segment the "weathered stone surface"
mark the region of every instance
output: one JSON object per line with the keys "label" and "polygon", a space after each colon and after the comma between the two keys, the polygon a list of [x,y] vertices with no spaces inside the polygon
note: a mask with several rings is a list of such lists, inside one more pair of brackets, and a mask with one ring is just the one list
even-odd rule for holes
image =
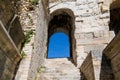
{"label": "weathered stone surface", "polygon": [[0,18],[3,23],[3,24],[7,30],[9,27],[9,25],[7,25],[11,22],[10,21],[14,15],[15,13],[13,5],[11,1],[7,0],[1,0],[0,3]]}
{"label": "weathered stone surface", "polygon": [[55,59],[46,59],[45,61],[45,65],[42,69],[42,71],[40,75],[42,76],[38,77],[38,80],[54,80],[52,79],[59,80],[80,80],[80,76],[79,69],[78,68],[73,65],[75,64],[71,64],[73,63],[69,60],[71,59],[63,58],[59,58]]}
{"label": "weathered stone surface", "polygon": [[[73,31],[71,32],[68,31],[68,32],[64,29],[61,30],[61,28],[54,29],[50,29],[50,31],[54,33],[54,32],[61,31],[68,33],[71,35],[71,41],[73,41],[73,43],[71,43],[71,49],[73,57],[72,58],[74,61],[75,64],[76,62],[78,66],[76,67],[80,67],[82,63],[84,64],[84,60],[85,60],[87,55],[91,52],[89,51],[93,51],[92,57],[90,60],[88,57],[88,61],[85,64],[88,63],[90,63],[85,66],[82,68],[85,73],[87,72],[86,76],[84,75],[88,80],[94,80],[94,76],[95,78],[95,80],[99,80],[100,74],[101,54],[103,52],[99,52],[100,49],[97,47],[95,46],[101,45],[105,47],[112,39],[114,36],[114,35],[113,31],[109,31],[109,23],[110,19],[109,10],[110,4],[105,2],[113,1],[111,0],[75,0],[77,1],[71,0],[61,0],[63,1],[55,0],[50,0],[50,1],[49,5],[47,1],[42,0],[42,2],[41,4],[41,0],[40,0],[38,12],[38,24],[36,29],[36,33],[34,43],[34,50],[26,51],[28,54],[29,59],[25,58],[27,60],[22,60],[26,62],[20,62],[24,64],[20,65],[25,67],[20,69],[23,70],[30,70],[25,72],[24,73],[23,75],[19,69],[19,73],[20,75],[18,75],[19,79],[26,79],[28,77],[29,80],[33,80],[35,77],[36,72],[37,74],[37,68],[38,70],[39,66],[44,65],[44,60],[47,54],[47,47],[48,41],[47,43],[49,33],[48,32],[48,22],[53,18],[49,19],[48,20],[49,14],[48,9],[52,15],[51,17],[53,17],[58,14],[57,13],[61,13],[68,12],[68,15],[71,15],[68,10],[72,11],[74,15],[73,16],[72,18],[75,18],[73,22],[69,21],[71,22],[64,27],[68,29]],[[23,20],[23,24],[24,22],[26,27],[27,26],[30,19],[29,20],[27,16],[26,20]],[[29,26],[29,29],[34,28],[32,27],[37,25],[35,24],[34,26],[33,24]],[[70,25],[74,26],[75,27],[71,29],[71,28],[67,26]],[[33,14],[31,15],[32,11],[30,14],[27,14],[31,17]],[[29,69],[28,68],[24,68],[26,67],[25,65],[29,66]],[[34,17],[33,22],[37,20]],[[29,48],[31,48],[30,44],[29,46],[25,46]],[[117,54],[112,54],[113,56],[111,57],[113,57]],[[19,77],[22,75],[23,78],[22,78]],[[53,15],[54,11],[55,13],[56,14]],[[112,56],[108,54],[107,56]],[[48,5],[50,6],[48,8],[47,4]],[[95,51],[93,50],[98,49]],[[73,23],[74,21],[75,23],[75,24]],[[56,26],[57,27],[61,25]],[[55,26],[51,27],[54,28],[54,27]],[[118,63],[119,65],[118,61],[116,64]],[[89,73],[92,72],[92,74]],[[74,38],[75,35],[75,40]],[[28,65],[27,63],[28,61]],[[25,77],[24,75],[25,73]]]}
{"label": "weathered stone surface", "polygon": [[42,3],[40,2],[38,11],[39,15],[37,17],[38,23],[36,23],[37,25],[36,29],[36,33],[34,41],[34,49],[30,55],[31,55],[30,68],[29,66],[28,78],[26,79],[30,80],[34,80],[36,76],[38,69],[40,66],[44,65],[44,61],[47,53],[47,45],[46,47],[47,41],[47,33],[48,23],[47,16],[46,16],[44,8]]}
{"label": "weathered stone surface", "polygon": [[10,23],[10,26],[8,31],[12,39],[19,50],[21,50],[21,46],[24,40],[24,36],[23,31],[21,27],[21,25],[19,19],[17,15],[15,15],[13,19]]}
{"label": "weathered stone surface", "polygon": [[89,52],[86,58],[80,68],[81,73],[84,75],[87,80],[99,80],[100,78],[101,63],[102,59],[102,51],[104,47],[104,46],[101,45],[101,46],[96,45],[97,48],[91,49],[91,50],[90,54]]}
{"label": "weathered stone surface", "polygon": [[19,61],[21,57],[19,51],[15,45],[15,44],[8,33],[7,32],[2,22],[0,20],[0,48],[1,46],[0,51],[0,66],[1,64],[0,71],[1,69],[0,74],[1,77],[0,78],[2,80],[12,80],[15,74],[14,75],[17,65],[17,64]]}
{"label": "weathered stone surface", "polygon": [[88,54],[88,55],[83,63],[80,68],[80,72],[82,73],[81,78],[84,80],[84,79],[87,80],[95,80],[94,75],[94,71],[92,59],[92,55],[90,54]]}
{"label": "weathered stone surface", "polygon": [[118,75],[120,74],[120,70],[119,72],[120,68],[119,66],[120,64],[119,62],[120,58],[120,54],[119,56],[120,51],[119,46],[120,48],[120,42],[119,44],[120,37],[120,33],[118,33],[118,35],[111,41],[109,45],[105,48],[104,53],[109,60],[110,58],[112,68],[113,74],[115,78],[113,79],[118,80],[120,79],[120,77]]}

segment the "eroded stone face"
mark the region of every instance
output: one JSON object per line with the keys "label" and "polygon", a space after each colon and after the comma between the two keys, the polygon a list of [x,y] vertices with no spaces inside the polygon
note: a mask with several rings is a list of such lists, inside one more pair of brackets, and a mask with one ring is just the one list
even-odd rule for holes
{"label": "eroded stone face", "polygon": [[0,79],[3,80],[12,80],[14,78],[16,71],[16,67],[17,67],[21,57],[20,54],[20,52],[21,44],[24,38],[23,38],[24,36],[20,23],[18,16],[16,14],[16,7],[15,5],[17,1],[13,0],[9,1],[10,0],[0,0],[0,48],[1,46],[0,53],[0,61],[1,67],[0,67],[2,71],[0,71],[0,77],[1,75]]}
{"label": "eroded stone face", "polygon": [[[101,45],[105,46],[111,41],[114,36],[114,32],[113,31],[109,31],[110,13],[110,2],[111,4],[112,0],[61,0],[50,0],[49,7],[45,4],[48,4],[48,1],[46,1],[42,0],[42,4],[40,1],[38,12],[38,21],[37,25],[35,38],[34,43],[34,49],[33,53],[29,54],[31,59],[30,58],[31,62],[29,61],[31,64],[30,66],[29,77],[30,75],[29,79],[34,79],[35,75],[37,72],[37,67],[38,69],[40,65],[44,65],[44,61],[47,54],[47,42],[49,37],[48,36],[55,32],[60,31],[63,31],[69,33],[70,31],[71,38],[73,42],[72,45],[71,51],[72,51],[74,56],[73,58],[76,63],[79,69],[81,66],[83,62],[92,50],[96,49],[96,45]],[[60,17],[62,13],[66,12],[68,13],[69,17],[66,18],[63,18],[64,14],[63,16],[62,14],[62,18]],[[69,25],[69,24],[75,27],[73,28],[66,27],[64,28],[59,26],[65,25]],[[49,15],[48,8],[49,9],[51,15],[49,20],[47,15]],[[71,16],[71,12],[67,11],[68,9],[73,12],[74,15],[72,17]],[[96,67],[96,73],[97,71],[97,67],[101,68],[100,67],[100,65],[95,65]],[[69,19],[70,16],[73,19],[74,17],[73,22]],[[57,20],[62,23],[60,23],[54,22]],[[99,64],[100,64],[100,60],[98,63],[97,61],[94,63]],[[63,22],[64,19],[69,23]],[[91,61],[88,57],[88,63]],[[92,65],[91,65],[88,70],[91,69]],[[99,58],[101,58],[101,56],[96,56]],[[55,19],[55,16],[57,16],[57,19]],[[48,28],[48,26],[51,26],[51,28]],[[49,23],[53,25],[51,25],[47,24]],[[62,10],[59,9],[64,9],[64,11]],[[97,59],[95,58],[93,59],[95,60]],[[92,76],[91,74],[90,78]],[[53,21],[51,20],[54,19]],[[119,0],[115,0],[117,1]],[[68,18],[69,20],[67,20]],[[33,21],[35,21],[34,19]],[[60,29],[62,28],[62,30]],[[75,40],[74,38],[75,36]],[[95,53],[97,53],[96,51]],[[90,58],[92,59],[94,58]],[[86,65],[88,66],[90,65]],[[93,80],[92,78],[91,80]],[[57,13],[54,13],[55,12]],[[57,14],[58,13],[60,14]],[[52,22],[49,22],[50,21]],[[88,72],[89,74],[89,71]]]}
{"label": "eroded stone face", "polygon": [[[50,13],[52,13],[57,10],[60,9],[65,8],[69,9],[74,12],[75,18],[75,32],[71,34],[74,34],[76,42],[76,47],[78,46],[82,46],[83,48],[81,52],[79,52],[79,49],[75,49],[77,53],[77,55],[80,55],[76,57],[78,66],[80,67],[80,66],[84,60],[87,54],[86,55],[85,49],[87,46],[92,47],[94,45],[101,44],[106,45],[113,37],[111,36],[111,32],[109,32],[109,25],[110,17],[108,4],[107,7],[104,7],[104,4],[108,1],[99,0],[101,1],[95,0],[77,0],[76,2],[72,2],[71,0],[71,2],[67,1],[68,2],[62,2],[58,4],[56,3],[58,2],[53,2],[49,4],[50,8]],[[89,48],[89,52],[91,49]]]}

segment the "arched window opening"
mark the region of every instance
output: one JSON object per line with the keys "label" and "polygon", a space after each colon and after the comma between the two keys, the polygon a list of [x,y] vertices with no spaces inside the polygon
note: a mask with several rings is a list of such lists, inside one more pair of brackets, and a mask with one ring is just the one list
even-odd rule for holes
{"label": "arched window opening", "polygon": [[48,27],[48,50],[47,57],[49,58],[50,57],[49,54],[49,47],[50,39],[53,34],[53,37],[55,33],[62,32],[66,34],[67,34],[67,35],[69,38],[69,49],[70,47],[69,52],[70,53],[69,56],[66,57],[70,57],[76,65],[77,61],[77,56],[75,50],[76,43],[74,35],[75,25],[75,17],[73,11],[69,9],[65,8],[60,8],[62,9],[58,9],[51,13],[50,18],[49,24]]}
{"label": "arched window opening", "polygon": [[66,35],[66,34],[62,32],[57,32],[59,33],[55,33],[50,37],[49,41],[48,50],[48,58],[69,58],[70,56],[70,44],[68,35]]}

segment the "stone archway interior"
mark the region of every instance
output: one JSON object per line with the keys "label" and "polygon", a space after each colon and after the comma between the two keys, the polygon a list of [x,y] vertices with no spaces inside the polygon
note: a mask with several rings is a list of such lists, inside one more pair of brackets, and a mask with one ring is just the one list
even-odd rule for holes
{"label": "stone archway interior", "polygon": [[48,28],[48,44],[51,36],[51,35],[57,32],[61,32],[65,33],[69,36],[70,42],[70,57],[74,59],[74,55],[75,51],[73,47],[74,46],[75,46],[74,30],[74,16],[73,12],[69,9],[59,9],[55,11],[51,14],[51,17]]}

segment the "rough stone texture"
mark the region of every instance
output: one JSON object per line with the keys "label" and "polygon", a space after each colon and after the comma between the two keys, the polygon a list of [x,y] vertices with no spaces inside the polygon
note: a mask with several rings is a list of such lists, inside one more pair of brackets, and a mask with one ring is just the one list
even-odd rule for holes
{"label": "rough stone texture", "polygon": [[108,59],[103,53],[101,66],[100,76],[100,80],[107,80],[105,79],[110,80],[114,80],[114,77],[112,68],[110,59]]}
{"label": "rough stone texture", "polygon": [[0,18],[3,23],[3,25],[6,27],[7,31],[9,27],[8,24],[9,24],[11,19],[13,18],[14,14],[15,14],[13,5],[11,1],[7,0],[1,0],[0,3]]}
{"label": "rough stone texture", "polygon": [[[19,19],[17,15],[15,15],[10,24],[9,30],[8,31],[16,46],[20,51],[21,49],[21,45],[23,44],[21,44],[24,40],[25,37],[24,36],[23,29],[22,31],[21,25]],[[17,36],[17,37],[16,38],[16,36]]]}
{"label": "rough stone texture", "polygon": [[[71,42],[71,50],[73,53],[72,59],[73,59],[78,68],[80,67],[85,59],[87,59],[86,57],[90,55],[90,51],[93,51],[91,55],[92,57],[91,59],[87,61],[89,63],[90,60],[92,62],[92,66],[91,66],[85,69],[92,73],[93,71],[95,80],[99,80],[100,78],[100,73],[102,53],[98,51],[102,49],[95,48],[99,45],[101,45],[105,47],[112,39],[115,35],[114,36],[114,31],[109,31],[110,27],[109,26],[109,21],[111,25],[111,23],[110,18],[111,20],[110,16],[116,12],[109,11],[111,10],[115,8],[115,7],[112,8],[110,7],[113,0],[61,0],[63,1],[55,0],[50,0],[49,7],[48,6],[48,1],[43,1],[40,0],[39,5],[37,17],[38,17],[38,25],[33,25],[33,24],[29,25],[27,29],[35,28],[35,26],[37,26],[36,29],[36,33],[34,41],[34,50],[30,50],[30,51],[26,52],[31,54],[27,56],[31,59],[24,58],[27,60],[23,60],[21,63],[28,60],[29,66],[29,68],[25,68],[23,69],[21,66],[21,70],[19,71],[26,70],[28,71],[22,73],[28,73],[28,75],[25,79],[32,80],[36,78],[35,77],[37,73],[37,69],[44,65],[44,60],[47,54],[47,46],[48,42],[47,42],[51,34],[55,33],[53,32],[61,31],[65,32],[68,34],[73,35],[71,36],[70,36],[73,43]],[[61,28],[55,28],[59,26],[55,26],[53,24],[51,29],[48,28],[48,27],[50,23],[49,23],[54,17],[55,16],[62,13],[67,12],[70,17],[71,15],[69,11],[74,12],[71,14],[73,14],[71,18],[75,18],[73,20],[74,22],[73,22],[69,19],[70,22],[66,25],[70,25],[74,26],[74,27],[70,33],[71,28],[70,30],[70,26],[64,27],[66,28],[59,27]],[[24,22],[24,20],[23,19],[23,24],[24,26],[24,23],[26,28],[30,19],[29,20],[29,16],[31,17],[32,10],[28,17],[27,15],[26,21],[28,21],[28,22]],[[86,75],[86,79],[90,79],[90,76],[92,80],[94,79],[89,75],[89,76],[88,78]],[[49,10],[51,15],[49,18],[49,12],[48,12]],[[25,17],[26,16],[21,16],[21,19]],[[34,21],[34,19],[36,18],[32,19],[34,24],[35,19]],[[31,48],[30,46],[31,45],[25,47]],[[27,65],[27,63],[20,65]],[[117,2],[119,0],[117,0],[113,2]],[[20,79],[24,79],[24,78],[18,78]],[[113,20],[116,19],[115,17]],[[93,50],[98,49],[95,51]],[[120,11],[118,10],[117,10],[118,12]],[[59,24],[63,25],[60,23],[59,23]],[[19,74],[18,77],[20,77]],[[84,73],[84,68],[83,71]],[[75,36],[75,40],[74,38]]]}
{"label": "rough stone texture", "polygon": [[37,17],[38,21],[36,29],[36,33],[34,41],[34,50],[31,56],[32,56],[31,59],[30,68],[28,74],[28,80],[34,80],[37,73],[38,68],[42,65],[44,64],[44,60],[47,53],[47,45],[46,47],[47,41],[47,32],[46,34],[48,24],[47,17],[46,13],[45,13],[46,11],[43,7],[43,3],[42,5],[41,0],[40,1],[38,10],[38,14],[39,14]]}
{"label": "rough stone texture", "polygon": [[45,62],[45,66],[41,67],[41,73],[39,73],[43,75],[41,76],[40,77],[39,75],[38,80],[80,80],[80,76],[79,69],[76,67],[74,65],[70,60],[71,59],[63,58],[59,58],[55,59],[46,59]]}
{"label": "rough stone texture", "polygon": [[69,9],[63,8],[64,9],[59,9],[55,11],[52,13],[51,14],[51,15],[48,28],[48,43],[49,45],[49,40],[52,34],[53,35],[55,33],[59,32],[63,32],[67,34],[69,36],[70,40],[70,48],[71,54],[70,54],[73,59],[74,63],[77,64],[76,58],[77,56],[75,50],[76,43],[74,35],[75,24],[74,26],[75,22],[75,18],[73,13],[74,12]]}
{"label": "rough stone texture", "polygon": [[[21,76],[18,75],[19,79],[25,80],[26,79],[31,80],[35,79],[35,77],[37,74],[37,70],[42,66],[44,66],[44,61],[47,54],[47,46],[49,37],[55,32],[62,31],[73,36],[70,38],[73,39],[73,43],[71,42],[72,47],[71,50],[73,53],[71,58],[73,59],[79,69],[80,66],[82,77],[85,80],[118,80],[120,79],[119,74],[119,61],[120,57],[119,52],[119,44],[120,46],[119,39],[120,38],[118,35],[110,44],[109,43],[115,35],[114,32],[119,35],[119,14],[120,1],[118,0],[50,0],[49,3],[49,8],[48,5],[48,1],[46,1],[42,0],[42,4],[41,1],[39,3],[38,14],[38,24],[36,28],[36,33],[34,41],[34,51],[30,50],[30,54],[28,57],[31,59],[24,58],[29,62],[29,68],[21,68],[20,72],[23,70],[28,70],[25,72],[23,72],[22,77],[26,73],[25,78],[20,78]],[[49,29],[49,25],[51,20],[56,16],[57,16],[62,13],[67,12],[67,15],[71,16],[70,12],[69,11],[73,12],[73,16],[70,18],[74,18],[73,23],[70,19],[67,21],[70,21],[65,28],[62,27],[58,28],[61,25],[54,26],[53,24],[51,29]],[[102,51],[104,47],[106,47],[107,43],[108,45],[109,44],[106,49],[105,48],[104,53],[106,57],[102,56]],[[47,78],[46,78],[44,74],[41,74],[40,80],[44,79],[43,76],[48,80],[52,80]],[[27,61],[25,64],[24,60],[20,63],[24,63],[20,66],[23,66],[27,65]],[[70,33],[70,26],[67,26],[70,25],[74,26],[74,27]],[[29,29],[33,28],[34,25],[29,25]],[[28,22],[31,22],[29,21],[25,23],[25,27],[27,27]],[[27,47],[26,49],[31,48],[30,44],[29,47],[27,44],[26,48]],[[25,21],[30,20],[28,16],[27,17]],[[57,78],[52,76],[52,77],[58,80],[62,78]],[[46,64],[46,68],[50,67],[50,66]],[[29,14],[30,18],[33,15]],[[26,16],[22,16],[21,19],[25,17]],[[102,50],[101,47],[98,47],[99,45],[102,46]],[[52,60],[50,65],[54,64],[52,62]],[[106,60],[110,58],[110,61]],[[49,11],[51,12],[49,14],[48,10]],[[33,22],[35,21],[34,17]],[[115,79],[112,78],[115,76]],[[59,23],[60,24],[62,25],[63,24]],[[51,14],[50,16],[48,15]],[[24,24],[24,19],[23,22]],[[112,31],[109,30],[114,30]],[[105,63],[110,63],[108,64]],[[60,70],[59,68],[58,71]]]}
{"label": "rough stone texture", "polygon": [[23,58],[20,63],[20,65],[15,77],[15,80],[27,80],[28,76],[29,69],[30,67],[30,62],[31,64],[30,60],[31,62],[31,56],[32,58],[31,54],[33,51],[31,50],[33,50],[31,45],[29,44],[27,44],[24,48],[23,50],[25,53],[26,54]]}
{"label": "rough stone texture", "polygon": [[[74,34],[76,41],[76,45],[75,45],[76,47],[83,46],[83,48],[81,52],[79,52],[79,49],[76,49],[76,55],[81,55],[76,57],[77,65],[77,66],[81,67],[80,66],[84,60],[87,55],[84,51],[84,48],[89,45],[91,45],[104,44],[102,45],[109,43],[114,36],[111,36],[111,32],[109,32],[109,25],[108,23],[110,19],[109,11],[108,10],[110,9],[107,9],[107,12],[104,12],[104,14],[101,10],[101,7],[103,4],[100,5],[99,2],[101,1],[91,0],[93,1],[89,0],[88,2],[84,0],[85,1],[77,0],[76,2],[74,1],[69,2],[71,1],[65,2],[60,2],[58,5],[57,2],[50,3],[49,5],[50,9],[50,12],[51,14],[55,11],[59,9],[65,9],[63,8],[69,9],[74,12],[75,18],[75,30]],[[104,3],[103,0],[102,2]]]}
{"label": "rough stone texture", "polygon": [[[74,60],[74,64],[76,64],[78,68],[83,66],[87,64],[88,65],[82,68],[81,69],[84,78],[88,79],[89,80],[98,80],[102,77],[104,77],[108,75],[102,76],[100,76],[101,60],[102,56],[101,48],[99,49],[98,49],[97,45],[101,45],[104,47],[111,41],[114,36],[114,32],[119,35],[119,19],[117,18],[119,15],[119,4],[120,0],[59,0],[50,0],[50,3],[48,3],[48,0],[40,0],[39,3],[39,7],[37,6],[38,10],[29,10],[31,9],[30,5],[28,8],[29,3],[28,3],[24,0],[20,0],[24,3],[28,5],[26,6],[21,5],[22,9],[20,15],[21,24],[22,24],[24,31],[33,29],[36,33],[35,38],[35,40],[33,35],[31,42],[27,44],[23,50],[24,50],[27,56],[24,57],[20,63],[20,65],[17,74],[15,78],[17,80],[34,80],[37,74],[38,69],[42,66],[44,66],[44,62],[45,58],[47,55],[47,48],[48,42],[47,42],[51,34],[58,31],[62,31],[65,32],[70,35],[71,47],[72,56],[70,57]],[[17,25],[18,19],[17,21],[18,17],[14,19],[15,15],[15,11],[14,4],[12,3],[14,0],[11,2],[7,0],[1,1],[0,2],[0,18],[7,31],[9,32],[10,26],[11,23],[13,28],[14,26],[15,28],[11,29],[11,33],[10,34],[13,40],[19,47],[22,40],[23,35],[16,41],[15,35],[13,35],[14,32],[18,31],[20,27],[19,23],[18,22],[19,27],[17,31],[16,29],[17,28],[13,25]],[[110,59],[113,71],[114,77],[115,75],[115,80],[119,80],[119,58],[119,37],[116,36],[116,37],[105,50],[105,53],[106,57]],[[66,12],[69,17],[65,19],[68,20],[67,26],[56,28],[61,25],[59,25],[55,26],[53,24],[51,29],[49,29],[49,26],[50,22],[54,17],[59,15]],[[1,44],[3,49],[1,49],[1,53],[6,50],[6,45],[5,48],[1,42]],[[15,58],[11,50],[12,55],[7,55],[10,59]],[[109,65],[102,65],[103,70],[107,66],[111,66]],[[2,34],[0,38],[4,41],[5,41]],[[1,58],[3,60],[7,57],[3,58],[2,57],[5,55],[1,55],[0,54]],[[2,80],[7,80],[6,77],[3,76]],[[14,47],[9,49],[16,49],[14,44]],[[34,41],[34,50],[32,45],[33,44]],[[113,30],[115,31],[109,31],[109,29]],[[93,76],[89,73],[92,72]],[[64,23],[58,23],[62,25]],[[22,30],[20,28],[20,34]],[[117,13],[116,12],[118,13],[117,15],[113,15]],[[106,59],[104,61],[108,62]],[[104,75],[104,70],[101,74],[103,73]],[[91,53],[90,55],[90,51],[92,51]],[[84,64],[84,60],[86,61]],[[15,67],[16,65],[12,66]],[[9,76],[12,77],[13,75]],[[31,8],[34,9],[34,7]],[[30,12],[25,12],[28,11]],[[64,19],[66,18],[61,18]],[[38,24],[37,22],[38,19]],[[16,62],[17,64],[17,59]],[[5,70],[7,69],[6,67]]]}
{"label": "rough stone texture", "polygon": [[14,0],[11,1],[7,0],[1,0],[0,3],[0,66],[1,64],[0,69],[0,80],[13,80],[13,79],[15,75],[18,64],[21,58],[20,54],[21,44],[22,43],[24,38],[24,33],[23,35],[22,29],[20,24],[19,19],[16,15],[16,7],[14,2],[16,1]]}
{"label": "rough stone texture", "polygon": [[95,80],[94,76],[94,72],[92,71],[94,71],[93,67],[92,56],[93,55],[89,54],[88,55],[81,66],[80,70],[81,74],[81,78],[83,78],[80,80]]}
{"label": "rough stone texture", "polygon": [[43,63],[46,54],[47,48],[46,43],[47,45],[47,32],[46,34],[47,28],[47,23],[49,19],[49,14],[47,6],[48,6],[48,0],[44,1],[45,0],[40,0],[39,3],[39,5],[34,6],[30,4],[31,3],[27,0],[20,0],[21,3],[19,8],[20,10],[19,14],[20,16],[21,26],[22,24],[23,29],[25,32],[28,31],[33,30],[35,34],[35,35],[32,36],[29,43],[27,43],[23,49],[24,53],[25,51],[26,56],[21,60],[19,68],[15,78],[15,80],[34,80],[36,77],[36,75],[38,71],[39,66],[41,66],[44,62]]}
{"label": "rough stone texture", "polygon": [[17,66],[17,64],[19,61],[21,57],[18,49],[8,33],[5,28],[2,22],[1,21],[0,19],[0,66],[1,64],[0,69],[0,80],[12,80],[15,75],[15,71]]}
{"label": "rough stone texture", "polygon": [[97,45],[91,48],[94,48],[92,49],[91,49],[90,53],[89,53],[83,63],[80,68],[80,70],[82,74],[81,75],[83,79],[85,78],[87,80],[100,80],[101,65],[102,59],[102,53],[104,46],[102,45]]}
{"label": "rough stone texture", "polygon": [[120,64],[119,59],[120,61],[120,54],[119,56],[120,51],[119,46],[120,48],[120,40],[119,42],[120,38],[120,33],[118,33],[118,35],[113,39],[109,45],[105,48],[104,53],[109,60],[110,60],[113,73],[114,77],[114,80],[119,80],[120,79],[119,75],[120,73],[119,68],[120,70],[119,66]]}
{"label": "rough stone texture", "polygon": [[[15,43],[18,49],[20,50],[21,46],[20,48],[22,41],[23,43],[24,35],[25,34],[23,34],[21,26],[19,20],[18,16],[16,14],[16,7],[14,3],[16,2],[13,0],[12,1],[6,0],[1,0],[0,3],[0,19],[2,22],[4,26],[8,32]],[[17,35],[17,39],[16,37]]]}

